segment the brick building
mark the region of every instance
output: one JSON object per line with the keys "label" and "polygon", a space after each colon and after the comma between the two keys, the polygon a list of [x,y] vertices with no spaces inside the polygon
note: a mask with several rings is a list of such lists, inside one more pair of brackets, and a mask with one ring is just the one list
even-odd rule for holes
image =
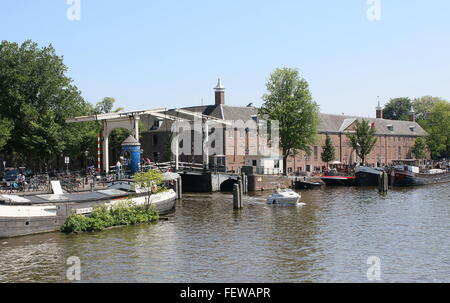
{"label": "brick building", "polygon": [[[360,161],[351,147],[346,133],[352,130],[356,120],[364,119],[352,116],[325,114],[320,114],[320,120],[317,144],[311,146],[311,151],[309,155],[301,151],[294,157],[289,157],[287,163],[287,169],[290,173],[306,171],[317,171],[322,169],[325,165],[321,159],[322,148],[325,144],[326,134],[330,136],[335,147],[336,155],[336,161],[346,165],[351,165]],[[376,118],[364,118],[375,127],[378,140],[374,149],[367,157],[366,161],[373,166],[389,164],[394,160],[405,159],[414,159],[411,150],[417,138],[427,134],[415,120],[414,110],[410,111],[410,121],[397,121],[383,119],[383,111],[380,105],[376,108]],[[257,133],[245,128],[223,129],[223,143],[224,151],[222,160],[226,170],[238,172],[250,157],[257,154],[257,146],[266,140]],[[172,160],[170,144],[172,134],[171,127],[173,122],[162,118],[147,118],[141,119],[145,129],[141,137],[141,142],[145,157],[149,157],[152,161],[161,162]],[[249,121],[257,119],[258,109],[251,105],[243,107],[225,105],[225,90],[220,81],[215,89],[215,104],[211,105],[183,108],[189,111],[224,120],[237,121]],[[202,155],[188,156],[181,154],[180,161],[202,163]],[[181,114],[168,110],[165,114],[182,118]],[[219,155],[211,154],[210,163]]]}

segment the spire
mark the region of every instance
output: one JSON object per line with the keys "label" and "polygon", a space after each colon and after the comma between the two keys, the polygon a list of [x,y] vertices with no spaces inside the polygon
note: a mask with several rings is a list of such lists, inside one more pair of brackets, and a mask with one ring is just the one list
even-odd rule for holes
{"label": "spire", "polygon": [[213,88],[217,91],[223,91],[225,89],[220,78],[218,78],[218,82],[215,88]]}
{"label": "spire", "polygon": [[416,122],[416,115],[413,105],[412,105],[410,110],[409,113],[409,118],[411,122]]}
{"label": "spire", "polygon": [[383,119],[383,108],[380,103],[380,98],[381,97],[377,96],[378,100],[378,104],[376,108],[376,118],[379,119]]}
{"label": "spire", "polygon": [[215,104],[218,105],[223,105],[225,101],[225,95],[224,97],[225,91],[225,89],[220,78],[219,77],[216,87],[214,88],[215,92]]}
{"label": "spire", "polygon": [[380,102],[380,98],[381,97],[377,96],[378,100],[378,104],[376,108],[378,110],[382,110],[382,108]]}

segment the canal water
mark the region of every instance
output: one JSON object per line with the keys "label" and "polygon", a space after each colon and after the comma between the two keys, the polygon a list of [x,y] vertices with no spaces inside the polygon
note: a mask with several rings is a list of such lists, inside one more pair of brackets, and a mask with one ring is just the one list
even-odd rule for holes
{"label": "canal water", "polygon": [[265,199],[269,192],[259,193],[244,198],[245,209],[233,212],[231,194],[186,194],[174,213],[168,216],[169,220],[151,224],[111,229],[103,232],[74,235],[66,235],[58,232],[10,239],[0,239],[0,282],[67,282],[67,258],[74,256],[81,260],[81,281],[98,282],[369,282],[368,275],[384,282],[450,282],[450,190],[449,183],[427,187],[391,190],[386,196],[380,196],[375,188],[328,188],[321,190],[301,191],[304,206],[298,207],[265,205]]}

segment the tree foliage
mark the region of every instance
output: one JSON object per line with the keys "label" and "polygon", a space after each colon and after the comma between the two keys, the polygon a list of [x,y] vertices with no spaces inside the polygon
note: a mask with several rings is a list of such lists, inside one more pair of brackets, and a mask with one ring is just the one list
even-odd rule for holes
{"label": "tree foliage", "polygon": [[396,120],[409,120],[409,113],[411,109],[412,105],[412,103],[411,99],[406,97],[401,97],[403,98],[396,98],[392,99],[387,103],[386,104],[384,108],[383,116],[385,119]]}
{"label": "tree foliage", "polygon": [[113,112],[115,113],[119,112],[123,110],[121,107],[117,108],[113,111],[115,101],[116,102],[115,98],[109,97],[104,97],[102,100],[102,101],[97,102],[97,103],[95,107],[95,113],[98,114],[104,114]]}
{"label": "tree foliage", "polygon": [[56,55],[54,48],[50,46],[40,48],[36,43],[29,41],[20,44],[3,41],[0,45],[0,116],[12,122],[13,132],[4,146],[4,150],[9,154],[18,155],[23,162],[38,161],[47,164],[48,160],[61,155],[79,155],[85,150],[90,140],[89,128],[88,124],[65,124],[65,118],[84,115],[92,113],[92,106],[82,98],[79,90],[73,85],[72,80],[66,76],[67,70],[62,57]]}
{"label": "tree foliage", "polygon": [[426,146],[426,142],[423,138],[419,137],[418,139],[417,137],[415,144],[412,148],[411,151],[414,155],[416,159],[422,159],[426,158],[427,147]]}
{"label": "tree foliage", "polygon": [[0,150],[4,149],[3,148],[7,143],[11,136],[12,131],[13,129],[13,125],[12,121],[9,120],[4,118],[5,119],[0,119]]}
{"label": "tree foliage", "polygon": [[354,129],[354,133],[348,133],[347,136],[353,149],[356,153],[362,160],[363,166],[365,163],[366,155],[370,154],[377,141],[375,128],[370,125],[366,120],[362,119],[361,122],[357,120],[355,122]]}
{"label": "tree foliage", "polygon": [[335,158],[335,148],[332,142],[331,138],[327,133],[326,138],[325,145],[323,146],[323,150],[321,154],[321,157],[322,161],[327,163],[327,167],[329,162],[334,160]]}
{"label": "tree foliage", "polygon": [[266,115],[271,120],[279,121],[280,143],[285,163],[284,167],[286,170],[286,158],[296,150],[309,150],[309,146],[315,143],[317,134],[317,129],[319,121],[319,106],[313,100],[307,81],[299,76],[299,72],[297,69],[283,68],[272,72],[266,84],[267,92],[263,97],[264,103],[259,111],[260,115]]}
{"label": "tree foliage", "polygon": [[415,111],[416,115],[416,118],[417,122],[421,123],[421,121],[425,120],[431,111],[433,107],[436,103],[441,101],[445,101],[444,99],[437,97],[428,96],[424,96],[419,98],[414,99],[413,103],[413,107]]}
{"label": "tree foliage", "polygon": [[428,148],[431,152],[433,157],[450,157],[450,103],[446,101],[438,101],[432,108],[429,117],[424,124],[426,130],[428,134],[427,141]]}
{"label": "tree foliage", "polygon": [[156,170],[149,170],[146,172],[142,172],[136,173],[134,177],[136,184],[140,186],[142,188],[150,188],[154,185],[160,185],[163,183],[164,179],[163,175],[160,171]]}

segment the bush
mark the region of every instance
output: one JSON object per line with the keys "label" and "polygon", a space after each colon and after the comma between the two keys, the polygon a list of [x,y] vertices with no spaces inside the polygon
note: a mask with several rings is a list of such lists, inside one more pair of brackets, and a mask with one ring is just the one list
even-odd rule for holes
{"label": "bush", "polygon": [[61,227],[61,231],[67,233],[78,232],[82,232],[88,230],[91,224],[90,222],[90,218],[86,217],[82,215],[72,215],[67,218],[65,224]]}
{"label": "bush", "polygon": [[103,205],[95,208],[90,216],[77,215],[75,214],[69,216],[64,224],[60,229],[62,232],[69,233],[76,233],[88,231],[100,231],[110,227],[117,226],[130,225],[154,221],[159,219],[159,215],[153,206],[138,206],[130,201],[125,201],[112,206]]}

